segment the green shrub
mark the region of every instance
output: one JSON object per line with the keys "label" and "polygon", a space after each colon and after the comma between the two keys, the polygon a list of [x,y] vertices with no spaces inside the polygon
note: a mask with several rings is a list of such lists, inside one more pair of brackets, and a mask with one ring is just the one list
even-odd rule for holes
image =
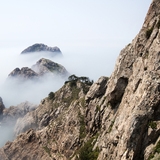
{"label": "green shrub", "polygon": [[55,98],[55,93],[54,92],[50,92],[48,95],[48,97],[50,100]]}
{"label": "green shrub", "polygon": [[152,121],[150,121],[148,125],[149,125],[149,127],[153,129],[157,129],[157,123]]}
{"label": "green shrub", "polygon": [[73,80],[69,82],[70,87],[73,88],[71,87],[76,87],[77,86],[76,82],[77,84],[76,80]]}
{"label": "green shrub", "polygon": [[83,77],[82,75],[82,77],[78,77],[74,75],[72,75],[68,77],[68,81],[65,81],[65,85],[66,83],[70,83],[71,87],[72,86],[76,85],[77,81],[79,81],[83,83],[88,85],[92,85],[93,84],[93,80],[91,80],[87,77]]}
{"label": "green shrub", "polygon": [[94,151],[93,148],[95,143],[93,142],[94,140],[92,137],[90,140],[85,143],[83,147],[81,147],[79,154],[79,159],[82,160],[97,160],[99,153],[99,148],[97,147]]}
{"label": "green shrub", "polygon": [[68,81],[74,81],[78,79],[78,77],[77,76],[73,74],[74,75],[72,75],[68,77]]}
{"label": "green shrub", "polygon": [[159,140],[156,146],[154,151],[156,152],[154,153],[160,153],[160,142]]}
{"label": "green shrub", "polygon": [[150,160],[155,157],[153,156],[157,153],[160,154],[160,142],[159,140],[157,144],[154,148],[153,151],[150,155],[148,159],[149,160]]}
{"label": "green shrub", "polygon": [[153,29],[154,27],[151,28],[146,31],[146,38],[149,39],[153,31]]}

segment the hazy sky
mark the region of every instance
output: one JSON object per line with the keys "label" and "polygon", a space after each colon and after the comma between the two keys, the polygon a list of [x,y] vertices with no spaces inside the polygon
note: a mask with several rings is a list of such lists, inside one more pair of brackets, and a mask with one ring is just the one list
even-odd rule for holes
{"label": "hazy sky", "polygon": [[[102,75],[109,76],[114,67],[115,61],[121,49],[125,47],[129,43],[130,43],[139,31],[144,21],[145,16],[148,10],[151,0],[26,0],[28,1],[20,0],[7,0],[0,3],[0,18],[1,22],[0,37],[0,46],[1,62],[5,54],[9,53],[14,54],[14,53],[18,54],[27,47],[35,43],[43,43],[52,46],[58,46],[62,51],[64,56],[68,62],[63,62],[66,68],[69,68],[70,73],[75,70],[73,69],[82,68],[82,62],[88,70],[79,71],[77,74],[82,74],[90,76],[95,79]],[[7,62],[12,63],[14,58]],[[92,63],[86,63],[92,61]]]}

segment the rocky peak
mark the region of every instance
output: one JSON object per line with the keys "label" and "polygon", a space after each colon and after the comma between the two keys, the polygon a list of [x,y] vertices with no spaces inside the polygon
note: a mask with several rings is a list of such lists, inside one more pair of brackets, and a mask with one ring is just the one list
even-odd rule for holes
{"label": "rocky peak", "polygon": [[59,75],[64,77],[69,75],[69,74],[65,68],[61,65],[50,60],[49,59],[41,58],[36,64],[32,66],[32,69],[40,75],[43,75],[48,73],[52,73],[56,75]]}
{"label": "rocky peak", "polygon": [[25,80],[34,80],[38,78],[40,78],[46,74],[51,75],[56,77],[57,76],[63,77],[64,78],[68,77],[69,74],[67,70],[63,66],[48,59],[43,58],[41,59],[34,65],[33,65],[31,69],[27,67],[22,67],[21,69],[17,68],[16,68],[10,73],[8,77],[11,78],[16,78],[22,80],[20,79]]}
{"label": "rocky peak", "polygon": [[21,54],[23,54],[35,52],[50,52],[61,55],[61,52],[59,48],[57,47],[48,47],[47,45],[39,43],[37,43],[35,44],[31,46],[30,46],[21,52]]}
{"label": "rocky peak", "polygon": [[17,68],[16,68],[9,74],[9,78],[18,78],[26,80],[29,79],[34,79],[38,77],[38,74],[31,69],[27,67],[22,67],[21,69]]}

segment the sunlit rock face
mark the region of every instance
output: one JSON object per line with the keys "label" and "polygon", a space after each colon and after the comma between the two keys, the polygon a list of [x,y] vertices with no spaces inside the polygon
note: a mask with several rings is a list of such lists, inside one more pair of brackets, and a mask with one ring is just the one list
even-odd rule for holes
{"label": "sunlit rock face", "polygon": [[96,82],[92,84],[85,81],[81,78],[74,76],[67,81],[61,89],[54,93],[50,93],[47,98],[43,99],[37,109],[28,113],[16,121],[15,134],[19,136],[12,142],[8,142],[4,147],[0,149],[0,159],[29,159],[34,160],[35,158],[48,160],[52,159],[57,160],[108,160],[156,160],[160,159],[160,102],[160,15],[160,0],[153,0],[141,30],[131,43],[122,50],[118,58],[113,72],[110,78],[102,77]]}

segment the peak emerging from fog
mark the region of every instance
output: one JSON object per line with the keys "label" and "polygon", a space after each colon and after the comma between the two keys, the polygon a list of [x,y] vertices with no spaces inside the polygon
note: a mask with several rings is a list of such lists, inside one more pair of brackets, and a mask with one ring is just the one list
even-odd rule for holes
{"label": "peak emerging from fog", "polygon": [[63,66],[48,59],[42,58],[36,63],[36,64],[32,66],[32,69],[40,75],[45,75],[43,74],[50,73],[57,74],[61,76],[68,76],[69,74],[67,70]]}
{"label": "peak emerging from fog", "polygon": [[36,104],[38,104],[42,98],[49,94],[48,93],[52,91],[56,91],[58,89],[62,86],[69,75],[69,73],[63,66],[48,59],[42,58],[34,65],[30,68],[27,66],[20,68],[15,68],[9,75],[5,83],[1,88],[1,97],[3,98],[4,104],[8,107],[12,105],[16,105],[26,100]]}
{"label": "peak emerging from fog", "polygon": [[9,75],[9,77],[21,78],[26,79],[32,79],[38,77],[38,74],[31,69],[27,67],[24,67],[20,69],[19,68],[15,68]]}
{"label": "peak emerging from fog", "polygon": [[21,69],[17,68],[14,69],[9,75],[10,78],[16,78],[20,79],[18,78],[25,80],[34,79],[38,77],[44,76],[46,74],[50,74],[56,76],[64,77],[68,77],[69,75],[68,71],[63,66],[48,59],[42,58],[39,60],[38,60],[36,64],[32,66],[32,69],[31,69],[27,67],[22,67]]}
{"label": "peak emerging from fog", "polygon": [[59,48],[57,47],[50,47],[44,44],[38,43],[35,44],[31,46],[30,46],[21,52],[21,54],[23,54],[35,52],[54,52],[55,54],[59,53],[57,54],[61,55],[61,52]]}

